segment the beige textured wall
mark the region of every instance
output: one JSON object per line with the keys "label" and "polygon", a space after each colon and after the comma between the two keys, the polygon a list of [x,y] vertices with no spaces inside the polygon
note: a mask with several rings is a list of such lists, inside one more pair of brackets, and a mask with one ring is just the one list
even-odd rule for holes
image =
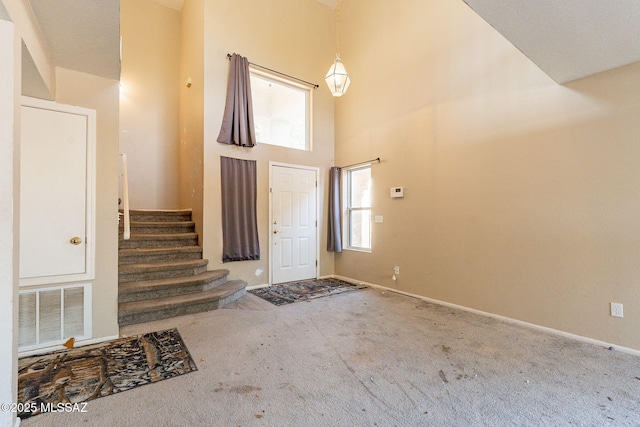
{"label": "beige textured wall", "polygon": [[[204,109],[204,5],[203,0],[185,0],[182,11],[180,73],[180,105],[179,126],[180,132],[179,161],[179,200],[180,208],[193,210],[193,219],[196,223],[196,229],[200,236],[203,224],[203,171]],[[187,78],[191,78],[192,87],[186,87]]]}
{"label": "beige textured wall", "polygon": [[[205,74],[204,177],[204,257],[210,260],[209,269],[228,268],[231,272],[230,277],[246,280],[250,285],[267,283],[269,270],[269,161],[320,167],[319,188],[323,207],[327,196],[326,182],[329,168],[333,163],[333,99],[322,80],[335,55],[334,11],[315,0],[295,0],[238,2],[233,0],[220,0],[215,2],[205,2],[204,13]],[[225,54],[234,52],[247,57],[252,62],[322,85],[314,91],[313,119],[314,123],[313,139],[314,149],[310,153],[263,144],[251,149],[232,147],[216,142],[223,114],[229,63]],[[220,201],[220,156],[225,156],[256,160],[258,173],[258,217],[261,260],[221,264],[222,252]],[[319,221],[322,227],[320,257],[321,275],[333,274],[333,254],[326,252],[326,209],[322,209]],[[264,271],[261,275],[255,276],[257,268]]]}
{"label": "beige textured wall", "polygon": [[179,114],[179,96],[181,17],[179,12],[150,0],[121,0],[122,69],[121,78],[122,86],[120,112],[120,151],[127,154],[128,158],[131,208],[152,209],[177,209],[179,205],[179,134],[178,130]]}
{"label": "beige textured wall", "polygon": [[[556,84],[463,3],[440,0],[346,0],[341,7],[341,55],[353,81],[349,92],[336,102],[336,160],[339,165],[380,156],[383,163],[373,166],[373,212],[384,217],[383,224],[374,224],[372,253],[345,252],[335,257],[336,274],[342,275],[640,350],[640,167],[640,63],[560,86]],[[609,317],[609,302],[624,303],[624,319]],[[404,199],[390,199],[389,190],[393,185],[405,187]],[[393,265],[401,266],[398,282],[392,281]]]}
{"label": "beige textured wall", "polygon": [[118,281],[118,228],[117,215],[118,175],[119,85],[118,81],[112,80],[61,68],[56,68],[56,102],[94,109],[96,113],[96,186],[95,190],[96,200],[95,221],[96,231],[95,278],[92,289],[93,305],[93,339],[118,336],[117,309]]}

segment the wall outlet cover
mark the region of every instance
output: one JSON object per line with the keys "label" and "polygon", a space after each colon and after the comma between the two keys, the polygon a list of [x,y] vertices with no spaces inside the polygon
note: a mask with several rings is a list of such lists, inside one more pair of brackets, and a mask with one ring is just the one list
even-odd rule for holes
{"label": "wall outlet cover", "polygon": [[619,303],[614,303],[612,302],[610,306],[611,312],[611,316],[615,317],[619,317],[622,318],[623,316],[623,304]]}

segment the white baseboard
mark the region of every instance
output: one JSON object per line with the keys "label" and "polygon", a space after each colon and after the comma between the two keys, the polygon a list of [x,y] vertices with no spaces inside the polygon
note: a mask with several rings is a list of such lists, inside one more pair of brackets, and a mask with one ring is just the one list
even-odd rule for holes
{"label": "white baseboard", "polygon": [[[18,356],[19,358],[23,357],[30,356],[47,353],[60,350],[68,349],[62,345],[56,345],[54,346],[40,348],[23,352],[19,352]],[[88,345],[95,344],[120,338],[119,334],[114,336],[102,337],[103,338],[90,339],[76,342],[73,348],[79,348]]]}
{"label": "white baseboard", "polygon": [[409,293],[395,289],[338,275],[326,276],[331,277],[355,284],[364,285],[415,298],[436,304],[492,318],[548,333],[610,349],[638,356],[640,356],[640,350],[616,345],[602,341],[535,324],[503,316],[455,304],[450,303],[419,295]]}

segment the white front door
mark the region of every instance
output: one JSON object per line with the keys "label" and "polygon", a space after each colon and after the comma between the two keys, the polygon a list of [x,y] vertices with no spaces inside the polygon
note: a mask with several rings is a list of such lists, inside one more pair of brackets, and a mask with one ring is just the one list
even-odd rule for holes
{"label": "white front door", "polygon": [[317,212],[317,169],[306,169],[302,167],[271,165],[271,190],[272,194],[271,205],[271,257],[272,283],[280,283],[313,278],[317,278],[317,243],[318,239]]}
{"label": "white front door", "polygon": [[94,111],[59,105],[44,101],[25,99],[21,112],[20,219],[20,273],[21,285],[53,283],[74,280],[84,280],[92,277],[91,261],[92,243],[86,240],[91,237],[88,231],[91,221],[89,216],[92,193],[88,191],[92,169],[87,159],[92,152],[91,134],[94,130]]}

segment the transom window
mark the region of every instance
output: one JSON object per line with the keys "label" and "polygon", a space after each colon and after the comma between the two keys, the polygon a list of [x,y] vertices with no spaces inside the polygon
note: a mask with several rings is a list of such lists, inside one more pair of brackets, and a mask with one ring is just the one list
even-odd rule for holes
{"label": "transom window", "polygon": [[367,165],[357,168],[346,170],[346,187],[347,201],[346,205],[347,225],[347,236],[348,248],[353,249],[371,251],[371,166]]}
{"label": "transom window", "polygon": [[282,77],[250,67],[253,110],[257,142],[301,150],[311,150],[311,118],[312,92],[310,87]]}

